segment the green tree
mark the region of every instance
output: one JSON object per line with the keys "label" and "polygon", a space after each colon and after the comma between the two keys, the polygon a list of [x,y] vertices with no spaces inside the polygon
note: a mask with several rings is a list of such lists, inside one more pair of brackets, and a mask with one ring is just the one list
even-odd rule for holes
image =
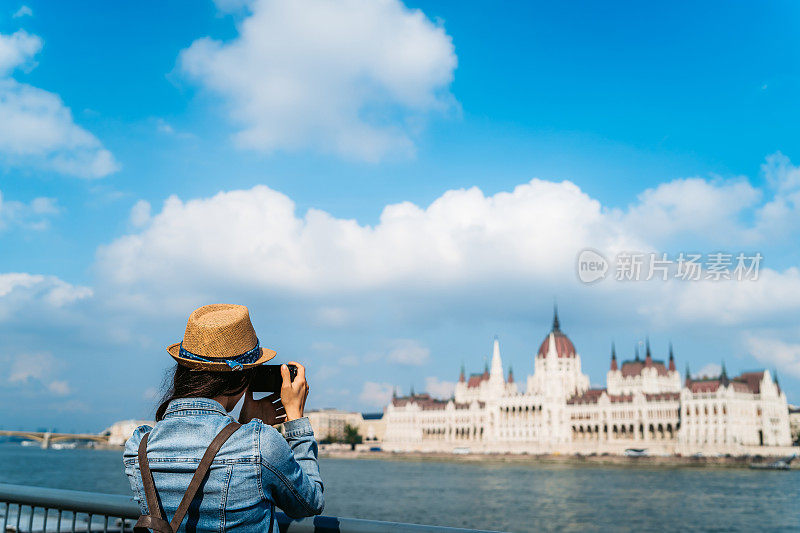
{"label": "green tree", "polygon": [[345,435],[344,442],[351,445],[351,450],[355,450],[356,445],[362,443],[363,439],[359,433],[358,428],[349,424],[346,424],[344,429]]}

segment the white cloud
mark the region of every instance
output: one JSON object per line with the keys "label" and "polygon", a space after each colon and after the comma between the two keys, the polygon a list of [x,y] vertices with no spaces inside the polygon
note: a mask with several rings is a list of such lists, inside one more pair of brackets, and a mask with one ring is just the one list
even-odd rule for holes
{"label": "white cloud", "polygon": [[14,69],[27,63],[41,50],[43,44],[41,39],[37,36],[28,34],[25,30],[20,30],[10,35],[0,34],[0,76],[6,76]]}
{"label": "white cloud", "polygon": [[55,361],[52,354],[45,352],[40,353],[20,354],[10,358],[10,370],[8,376],[8,383],[23,383],[32,379],[41,380],[52,371]]}
{"label": "white cloud", "polygon": [[1,273],[0,278],[0,322],[13,316],[23,307],[31,305],[42,305],[51,309],[63,307],[83,299],[90,298],[93,294],[92,288],[70,284],[56,277],[25,273]]}
{"label": "white cloud", "polygon": [[795,343],[785,342],[772,336],[768,337],[762,336],[758,336],[752,333],[748,333],[745,337],[745,344],[749,352],[758,360],[767,365],[774,365],[779,369],[797,378],[800,377],[800,343]]}
{"label": "white cloud", "polygon": [[42,386],[52,394],[58,396],[65,396],[70,394],[71,390],[67,381],[62,379],[52,379],[52,377],[62,365],[50,352],[40,352],[38,353],[25,353],[3,358],[3,362],[10,368],[7,380],[9,384],[17,386]]}
{"label": "white cloud", "polygon": [[448,399],[453,396],[455,389],[455,382],[441,381],[436,377],[427,377],[425,381],[426,385],[426,390],[433,398]]}
{"label": "white cloud", "polygon": [[70,394],[71,390],[67,382],[62,380],[54,380],[48,384],[48,390],[54,394],[58,396],[64,396]]}
{"label": "white cloud", "polygon": [[11,226],[18,226],[30,229],[39,230],[47,229],[49,226],[49,217],[57,214],[61,211],[54,198],[39,197],[34,199],[28,205],[22,202],[5,200],[1,191],[0,194],[0,231],[4,230]]}
{"label": "white cloud", "polygon": [[429,348],[423,346],[416,341],[411,339],[399,339],[393,342],[394,346],[389,353],[387,359],[390,362],[406,365],[419,366],[426,364],[429,360],[430,354]]}
{"label": "white cloud", "polygon": [[118,170],[119,166],[112,155],[94,135],[74,123],[71,112],[57,95],[29,85],[18,82],[9,76],[14,69],[27,65],[42,47],[42,39],[20,30],[10,35],[0,34],[0,125],[0,162],[8,166],[26,166],[86,178],[100,178]]}
{"label": "white cloud", "polygon": [[744,209],[751,207],[761,198],[761,192],[743,179],[729,181],[692,178],[674,180],[645,191],[638,196],[638,202],[631,206],[623,218],[624,226],[637,228],[639,232],[652,238],[661,238],[690,232],[717,240],[726,236],[741,239],[742,225],[740,218]]}
{"label": "white cloud", "polygon": [[722,368],[720,364],[712,363],[708,363],[691,376],[696,379],[712,377],[716,377],[720,376]]}
{"label": "white cloud", "polygon": [[36,197],[31,203],[31,207],[33,212],[37,214],[56,214],[60,212],[60,208],[57,206],[57,202],[55,198],[40,197]]}
{"label": "white cloud", "polygon": [[[454,104],[448,89],[457,63],[451,38],[419,10],[406,8],[399,0],[297,0],[290,2],[275,0],[258,0],[249,4],[249,13],[239,25],[239,35],[226,43],[207,38],[199,39],[181,53],[180,64],[183,70],[209,90],[223,97],[233,119],[242,129],[235,135],[239,146],[266,151],[311,148],[352,158],[375,161],[391,153],[413,152],[412,131],[419,118],[432,111],[444,111]],[[243,2],[226,0],[220,7],[235,10]]]}
{"label": "white cloud", "polygon": [[22,5],[12,16],[12,18],[19,18],[27,16],[33,16],[33,12],[30,7],[26,5]]}
{"label": "white cloud", "polygon": [[393,391],[393,385],[389,383],[380,383],[368,381],[364,383],[361,393],[359,397],[360,401],[371,407],[376,406],[386,406],[391,399]]}
{"label": "white cloud", "polygon": [[780,192],[791,192],[800,189],[800,167],[793,166],[789,158],[780,152],[777,152],[767,157],[761,168],[763,174],[772,187]]}
{"label": "white cloud", "polygon": [[[408,202],[385,206],[377,226],[360,225],[354,220],[336,218],[320,210],[310,209],[303,217],[296,215],[293,200],[265,186],[220,193],[210,198],[186,201],[171,196],[143,231],[118,239],[98,251],[100,267],[115,284],[162,283],[196,286],[197,282],[216,284],[223,278],[256,287],[289,289],[304,293],[331,293],[389,287],[399,283],[432,283],[439,286],[463,286],[475,281],[504,279],[573,280],[575,252],[590,243],[603,250],[644,247],[614,219],[603,214],[600,204],[569,182],[554,183],[535,179],[510,191],[487,197],[477,188],[448,191],[424,209]],[[177,265],[193,264],[192,279]]]}
{"label": "white cloud", "polygon": [[48,277],[44,280],[49,284],[49,288],[45,296],[45,301],[54,307],[62,307],[77,301],[91,297],[94,291],[91,288],[83,286],[77,286],[63,281],[54,277]]}
{"label": "white cloud", "polygon": [[759,321],[768,316],[796,312],[800,312],[800,270],[794,266],[781,272],[761,267],[759,274],[759,279],[755,281],[727,282],[721,281],[670,283],[661,285],[650,301],[640,304],[641,313],[651,316],[660,321],[665,321],[675,316],[686,323],[703,324],[713,324],[723,326],[740,326]]}
{"label": "white cloud", "polygon": [[140,200],[132,207],[130,214],[130,221],[131,225],[137,228],[140,228],[144,226],[149,222],[151,214],[151,207],[150,203],[144,200]]}
{"label": "white cloud", "polygon": [[790,160],[783,153],[778,152],[767,157],[765,163],[761,166],[763,175],[774,192],[773,198],[759,209],[756,214],[756,230],[759,235],[773,239],[788,238],[794,237],[800,224],[800,167],[792,165]]}

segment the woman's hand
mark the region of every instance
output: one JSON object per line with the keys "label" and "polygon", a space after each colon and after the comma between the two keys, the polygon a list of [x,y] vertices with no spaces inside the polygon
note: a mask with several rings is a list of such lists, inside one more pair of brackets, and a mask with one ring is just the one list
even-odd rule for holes
{"label": "woman's hand", "polygon": [[309,388],[305,376],[305,367],[299,363],[293,361],[289,363],[297,366],[297,374],[294,380],[291,380],[289,370],[286,364],[281,366],[282,384],[280,395],[281,402],[285,411],[285,421],[295,420],[304,416],[304,405],[309,392]]}
{"label": "woman's hand", "polygon": [[280,397],[279,393],[273,393],[257,401],[253,399],[252,391],[248,388],[245,394],[244,401],[239,418],[240,423],[245,424],[256,418],[269,425],[275,425],[283,423],[286,419],[286,415],[280,401]]}

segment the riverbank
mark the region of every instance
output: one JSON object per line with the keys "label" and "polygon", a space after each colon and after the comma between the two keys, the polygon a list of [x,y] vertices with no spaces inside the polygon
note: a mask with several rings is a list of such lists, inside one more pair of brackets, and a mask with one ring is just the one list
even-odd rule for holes
{"label": "riverbank", "polygon": [[[410,461],[455,462],[489,464],[551,464],[632,467],[661,467],[672,468],[676,467],[713,468],[747,468],[754,463],[767,463],[779,458],[775,457],[753,457],[741,456],[737,457],[713,456],[640,456],[636,457],[615,455],[579,455],[545,454],[536,455],[520,454],[456,454],[440,452],[398,452],[350,450],[321,450],[320,457],[327,458],[360,460],[365,459],[399,461]],[[800,460],[791,465],[793,470],[800,470]]]}

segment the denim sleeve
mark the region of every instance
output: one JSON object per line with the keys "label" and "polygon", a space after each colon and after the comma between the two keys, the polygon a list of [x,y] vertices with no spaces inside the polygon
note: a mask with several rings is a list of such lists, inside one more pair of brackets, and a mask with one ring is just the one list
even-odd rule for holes
{"label": "denim sleeve", "polygon": [[324,506],[323,487],[317,460],[317,444],[308,418],[304,417],[284,423],[285,439],[272,426],[262,425],[259,442],[262,468],[262,490],[269,489],[276,504],[290,517],[297,518],[321,514]]}
{"label": "denim sleeve", "polygon": [[153,428],[148,425],[144,425],[137,428],[126,443],[123,455],[123,461],[125,469],[125,473],[128,478],[134,498],[139,505],[142,514],[147,514],[147,505],[142,488],[139,470],[136,466],[138,455],[138,448],[143,436]]}

